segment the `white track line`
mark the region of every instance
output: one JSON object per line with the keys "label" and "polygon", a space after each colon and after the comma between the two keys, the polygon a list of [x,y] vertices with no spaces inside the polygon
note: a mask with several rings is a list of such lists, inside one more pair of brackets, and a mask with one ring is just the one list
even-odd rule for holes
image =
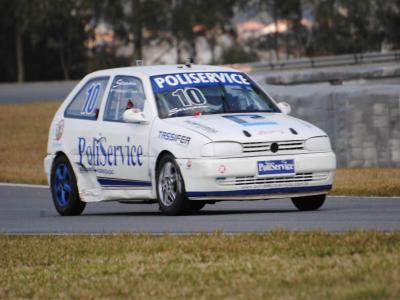
{"label": "white track line", "polygon": [[4,182],[0,182],[0,187],[3,186],[10,187],[14,187],[31,188],[43,188],[41,189],[47,188],[45,189],[50,188],[46,185],[44,185],[28,184],[10,183]]}

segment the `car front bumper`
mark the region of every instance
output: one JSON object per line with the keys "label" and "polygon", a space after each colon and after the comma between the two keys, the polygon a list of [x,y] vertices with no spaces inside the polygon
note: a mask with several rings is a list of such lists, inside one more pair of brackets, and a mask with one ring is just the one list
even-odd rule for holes
{"label": "car front bumper", "polygon": [[[186,195],[191,200],[249,200],[297,197],[310,195],[325,194],[331,189],[336,167],[336,155],[332,152],[318,153],[287,155],[265,156],[234,158],[177,159],[185,183]],[[258,175],[257,162],[269,160],[294,160],[295,166],[295,174],[269,175]]]}

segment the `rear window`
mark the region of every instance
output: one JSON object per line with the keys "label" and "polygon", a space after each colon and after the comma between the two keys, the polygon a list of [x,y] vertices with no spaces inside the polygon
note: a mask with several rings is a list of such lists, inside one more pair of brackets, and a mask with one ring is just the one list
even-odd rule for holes
{"label": "rear window", "polygon": [[74,118],[96,120],[98,115],[99,109],[109,78],[110,77],[101,77],[92,79],[86,83],[82,89],[78,92],[67,108],[64,115],[65,117]]}

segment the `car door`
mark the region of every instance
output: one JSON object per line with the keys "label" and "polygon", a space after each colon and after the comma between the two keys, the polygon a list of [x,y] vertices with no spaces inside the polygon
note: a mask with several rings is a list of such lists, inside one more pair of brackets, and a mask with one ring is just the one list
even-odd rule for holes
{"label": "car door", "polygon": [[97,174],[99,182],[103,188],[114,189],[151,189],[151,181],[149,169],[149,140],[151,124],[128,123],[124,122],[122,116],[127,109],[134,108],[144,111],[146,108],[146,97],[141,79],[137,77],[121,75],[114,77],[107,97],[107,101],[104,108],[103,117],[97,133],[99,141],[99,151],[104,158],[98,168]]}

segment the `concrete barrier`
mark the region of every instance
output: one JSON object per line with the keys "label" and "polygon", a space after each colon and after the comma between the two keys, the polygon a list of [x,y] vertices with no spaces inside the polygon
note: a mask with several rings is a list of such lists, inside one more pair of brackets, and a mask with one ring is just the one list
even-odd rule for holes
{"label": "concrete barrier", "polygon": [[287,101],[293,109],[291,115],[309,121],[327,132],[331,139],[333,148],[337,155],[338,166],[343,167],[400,167],[400,86],[394,85],[372,85],[368,86],[356,85],[331,86],[327,84],[288,86],[272,86],[264,84],[264,88],[278,101]]}

